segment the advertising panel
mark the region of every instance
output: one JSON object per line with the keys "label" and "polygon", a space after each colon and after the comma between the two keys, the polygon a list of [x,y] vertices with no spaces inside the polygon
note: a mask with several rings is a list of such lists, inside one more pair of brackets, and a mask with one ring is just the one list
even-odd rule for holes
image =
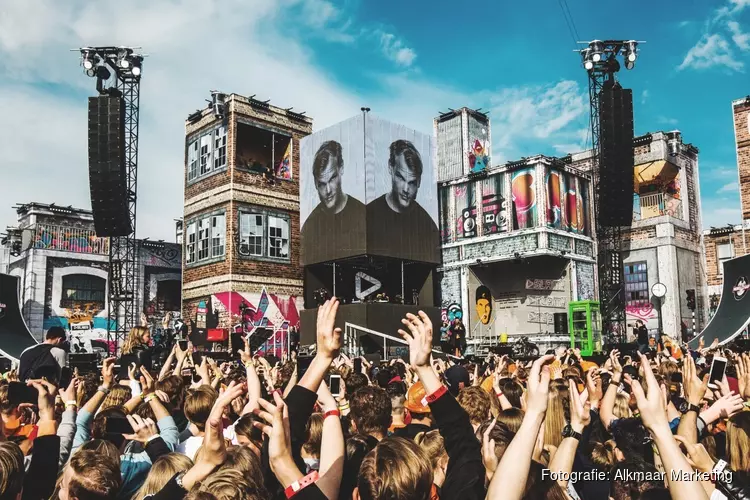
{"label": "advertising panel", "polygon": [[481,181],[481,185],[477,186],[481,188],[482,198],[482,235],[488,235],[495,234],[507,231],[507,202],[504,195],[505,183],[505,174],[495,174]]}
{"label": "advertising panel", "polygon": [[536,194],[535,172],[534,168],[527,168],[513,172],[511,186],[514,214],[514,229],[523,229],[535,227],[537,211]]}
{"label": "advertising panel", "polygon": [[420,262],[440,263],[437,187],[433,161],[433,143],[432,136],[415,131],[404,126],[385,121],[367,114],[365,142],[367,147],[365,174],[367,209],[367,253],[371,255],[384,256]]}
{"label": "advertising panel", "polygon": [[305,265],[334,260],[366,253],[365,208],[364,116],[359,115],[301,139],[300,144],[300,216],[301,238],[301,263]]}

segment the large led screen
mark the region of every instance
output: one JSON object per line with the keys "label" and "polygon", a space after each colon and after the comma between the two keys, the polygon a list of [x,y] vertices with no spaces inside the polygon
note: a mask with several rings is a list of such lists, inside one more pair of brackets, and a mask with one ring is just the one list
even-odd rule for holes
{"label": "large led screen", "polygon": [[301,235],[301,264],[306,265],[335,260],[351,256],[366,254],[366,237],[364,135],[364,118],[360,115],[305,137],[300,142],[300,213]]}

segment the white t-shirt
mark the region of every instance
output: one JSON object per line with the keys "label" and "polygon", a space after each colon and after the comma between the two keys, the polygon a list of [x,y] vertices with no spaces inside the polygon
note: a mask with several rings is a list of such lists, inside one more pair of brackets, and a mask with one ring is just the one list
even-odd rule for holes
{"label": "white t-shirt", "polygon": [[185,455],[191,459],[191,460],[195,461],[195,456],[197,453],[198,449],[202,446],[204,438],[203,436],[191,436],[186,440],[181,443],[177,446],[176,451]]}

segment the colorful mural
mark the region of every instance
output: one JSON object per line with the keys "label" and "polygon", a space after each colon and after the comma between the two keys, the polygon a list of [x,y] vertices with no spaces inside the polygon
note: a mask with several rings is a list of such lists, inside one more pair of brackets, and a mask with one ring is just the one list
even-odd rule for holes
{"label": "colorful mural", "polygon": [[[54,326],[59,326],[68,331],[69,339],[73,352],[83,349],[88,352],[93,352],[91,341],[98,341],[107,342],[108,322],[108,314],[106,309],[102,308],[101,303],[76,303],[67,308],[54,308],[54,314],[44,318],[43,327],[45,331]],[[115,329],[114,323],[111,329]]]}
{"label": "colorful mural", "polygon": [[563,227],[563,213],[564,184],[562,171],[550,170],[547,175],[546,183],[547,189],[546,221],[548,226],[559,229]]}
{"label": "colorful mural", "polygon": [[79,228],[39,225],[36,230],[33,243],[33,248],[66,251],[71,252],[95,254],[108,254],[108,238],[98,238],[93,231]]}
{"label": "colorful mural", "polygon": [[475,199],[475,182],[469,182],[462,184],[456,185],[454,193],[456,204],[456,225],[455,232],[457,240],[474,237],[477,235],[477,226],[476,219],[477,213]]}
{"label": "colorful mural", "polygon": [[484,170],[490,165],[489,146],[486,141],[482,141],[479,139],[475,139],[471,148],[468,154],[469,163],[471,172],[474,173],[480,172]]}
{"label": "colorful mural", "polygon": [[495,234],[507,231],[507,202],[503,196],[504,190],[504,178],[503,174],[497,174],[487,178],[478,183],[477,188],[481,187],[482,221],[482,234],[485,235]]}
{"label": "colorful mural", "polygon": [[440,227],[441,237],[441,241],[445,243],[453,242],[454,232],[453,224],[451,220],[449,202],[452,188],[446,187],[439,188]]}
{"label": "colorful mural", "polygon": [[292,141],[290,140],[285,152],[281,160],[277,165],[275,174],[277,178],[285,180],[292,180],[292,166],[291,161]]}
{"label": "colorful mural", "polygon": [[492,318],[492,295],[490,291],[485,285],[481,285],[476,289],[475,296],[475,305],[477,314],[481,323],[485,325],[489,324]]}
{"label": "colorful mural", "polygon": [[536,223],[537,210],[535,188],[535,173],[533,168],[529,168],[515,171],[512,178],[511,188],[514,212],[514,229],[522,229],[535,227]]}
{"label": "colorful mural", "polygon": [[451,323],[457,319],[462,319],[463,313],[461,307],[458,303],[453,302],[441,308],[441,321]]}
{"label": "colorful mural", "polygon": [[626,305],[625,311],[626,313],[627,333],[632,334],[634,325],[636,320],[642,320],[650,332],[658,331],[658,310],[650,303],[646,304],[636,305]]}
{"label": "colorful mural", "polygon": [[589,234],[589,229],[587,225],[588,217],[588,197],[586,181],[565,172],[551,169],[547,174],[546,185],[547,194],[546,219],[547,226],[581,234]]}
{"label": "colorful mural", "polygon": [[284,297],[269,293],[265,289],[260,293],[232,292],[223,292],[211,296],[212,311],[218,312],[219,320],[218,328],[225,328],[235,331],[240,331],[245,335],[251,335],[258,328],[269,328],[273,330],[272,337],[262,346],[261,351],[281,356],[282,351],[287,342],[287,337],[291,328],[299,329],[300,320],[299,311],[302,307],[302,299],[295,296]]}

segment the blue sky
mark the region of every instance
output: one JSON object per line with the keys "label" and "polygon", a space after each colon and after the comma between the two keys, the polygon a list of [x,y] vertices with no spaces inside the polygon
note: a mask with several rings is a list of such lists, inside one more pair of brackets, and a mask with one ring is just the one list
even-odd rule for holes
{"label": "blue sky", "polygon": [[[519,2],[479,0],[465,6],[449,0],[169,0],[0,0],[0,105],[5,111],[0,118],[0,135],[7,141],[1,167],[0,228],[15,221],[14,202],[41,201],[89,207],[85,97],[94,93],[94,81],[83,75],[73,48],[88,45],[136,45],[149,55],[143,67],[138,236],[173,239],[173,218],[181,216],[184,120],[215,89],[270,99],[278,105],[308,112],[318,129],[348,118],[365,105],[382,117],[428,132],[436,112],[465,105],[491,111],[494,164],[538,153],[560,155],[587,147],[588,101],[586,82],[559,0]],[[704,227],[740,222],[730,101],[750,94],[750,0],[698,0],[622,3],[567,0],[579,39],[624,38],[647,40],[634,70],[620,72],[623,85],[634,90],[636,133],[678,129],[699,148]]]}

